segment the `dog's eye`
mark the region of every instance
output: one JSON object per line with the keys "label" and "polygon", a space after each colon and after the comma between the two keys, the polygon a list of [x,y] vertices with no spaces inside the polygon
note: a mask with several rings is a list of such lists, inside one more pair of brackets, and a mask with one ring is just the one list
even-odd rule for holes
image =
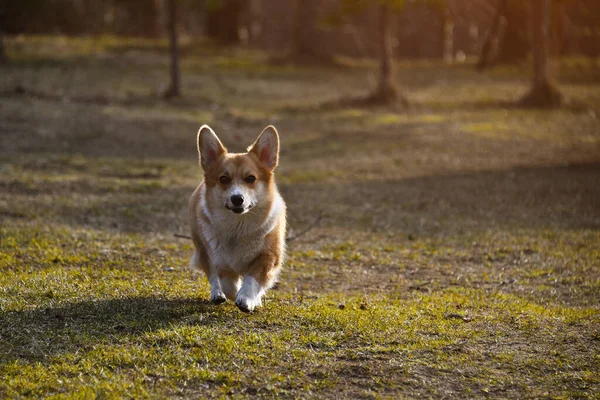
{"label": "dog's eye", "polygon": [[248,183],[254,183],[256,181],[256,177],[252,175],[249,176],[244,180]]}
{"label": "dog's eye", "polygon": [[227,184],[231,182],[231,179],[225,176],[221,176],[219,179],[222,184]]}

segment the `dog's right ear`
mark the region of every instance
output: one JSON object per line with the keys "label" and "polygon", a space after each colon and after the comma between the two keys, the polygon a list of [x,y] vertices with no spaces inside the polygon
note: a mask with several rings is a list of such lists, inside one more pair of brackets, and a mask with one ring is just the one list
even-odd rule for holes
{"label": "dog's right ear", "polygon": [[212,163],[219,159],[223,154],[227,153],[227,149],[223,145],[213,130],[206,124],[199,129],[197,139],[197,143],[201,166],[206,171]]}

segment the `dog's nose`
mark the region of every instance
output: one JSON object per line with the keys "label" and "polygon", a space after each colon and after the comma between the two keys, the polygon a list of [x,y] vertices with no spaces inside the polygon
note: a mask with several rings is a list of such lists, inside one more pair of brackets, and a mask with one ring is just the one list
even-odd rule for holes
{"label": "dog's nose", "polygon": [[244,200],[244,198],[240,195],[232,195],[231,197],[231,201],[234,206],[240,206],[243,204]]}

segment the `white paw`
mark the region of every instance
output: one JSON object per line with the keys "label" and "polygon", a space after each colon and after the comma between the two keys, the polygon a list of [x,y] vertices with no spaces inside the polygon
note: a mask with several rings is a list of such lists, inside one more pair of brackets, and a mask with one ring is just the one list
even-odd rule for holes
{"label": "white paw", "polygon": [[256,307],[260,307],[262,306],[262,302],[260,298],[255,298],[253,299],[238,295],[237,299],[236,300],[236,305],[241,311],[246,312],[253,312]]}
{"label": "white paw", "polygon": [[225,302],[226,301],[226,297],[222,290],[220,288],[216,289],[214,287],[211,291],[210,299],[211,303],[216,304],[221,304]]}
{"label": "white paw", "polygon": [[211,292],[210,299],[211,303],[216,304],[220,304],[226,301],[226,297],[223,291],[219,278],[214,273],[209,279],[211,286]]}
{"label": "white paw", "polygon": [[241,288],[238,293],[236,301],[236,305],[241,311],[246,312],[252,312],[257,307],[262,307],[262,296],[265,294],[263,289],[254,278],[249,277],[245,277]]}

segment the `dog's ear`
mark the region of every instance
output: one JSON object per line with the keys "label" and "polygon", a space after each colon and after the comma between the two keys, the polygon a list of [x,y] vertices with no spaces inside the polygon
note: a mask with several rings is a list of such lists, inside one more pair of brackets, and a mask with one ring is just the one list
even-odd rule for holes
{"label": "dog's ear", "polygon": [[278,163],[279,145],[279,136],[275,126],[269,125],[264,129],[250,149],[249,152],[254,153],[263,164],[270,170],[274,170]]}
{"label": "dog's ear", "polygon": [[201,166],[206,171],[212,163],[219,159],[223,154],[227,153],[227,149],[223,145],[213,130],[208,125],[204,125],[198,130],[197,143]]}

